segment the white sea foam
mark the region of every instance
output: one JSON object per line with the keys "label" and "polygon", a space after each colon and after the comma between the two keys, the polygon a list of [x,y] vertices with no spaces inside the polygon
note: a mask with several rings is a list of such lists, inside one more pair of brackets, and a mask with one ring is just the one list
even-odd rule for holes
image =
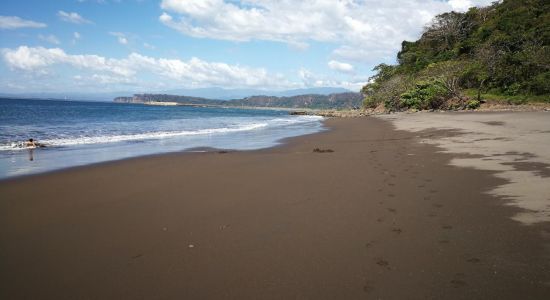
{"label": "white sea foam", "polygon": [[[269,127],[277,127],[314,122],[318,122],[324,118],[316,116],[300,116],[291,118],[277,118],[254,123],[238,125],[231,127],[210,128],[193,130],[169,131],[161,131],[130,134],[99,135],[95,136],[79,136],[75,137],[42,139],[40,142],[51,147],[59,147],[77,145],[99,144],[110,143],[134,141],[159,139],[188,136],[212,135],[251,131],[254,130],[260,130]],[[10,151],[27,149],[22,141],[17,141],[0,145],[0,151]]]}

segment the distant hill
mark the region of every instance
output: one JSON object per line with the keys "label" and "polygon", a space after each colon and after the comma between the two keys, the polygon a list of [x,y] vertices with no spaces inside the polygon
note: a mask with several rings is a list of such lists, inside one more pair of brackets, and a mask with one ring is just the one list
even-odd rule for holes
{"label": "distant hill", "polygon": [[238,106],[269,107],[301,108],[320,109],[349,109],[361,106],[362,98],[362,94],[349,92],[347,93],[341,93],[325,95],[312,94],[291,96],[291,97],[259,96],[253,96],[238,100],[229,101],[231,105]]}
{"label": "distant hill", "polygon": [[197,97],[211,99],[225,100],[240,99],[256,95],[274,96],[281,97],[288,97],[300,95],[311,94],[327,95],[331,94],[351,92],[348,90],[343,88],[325,87],[310,88],[276,91],[270,90],[248,89],[227,89],[216,87],[211,88],[183,89],[170,90],[156,93],[157,94],[164,94],[184,96]]}
{"label": "distant hill", "polygon": [[[216,87],[211,88],[181,89],[158,91],[151,92],[155,94],[160,94],[195,97],[209,99],[225,100],[240,99],[256,95],[264,95],[271,96],[286,97],[307,94],[315,94],[326,95],[340,93],[351,92],[343,88],[323,87],[276,91],[270,90],[248,89],[228,89]],[[73,100],[96,101],[111,101],[116,97],[121,97],[134,94],[142,94],[142,91],[118,91],[116,92],[100,92],[96,93],[78,92],[36,92],[14,93],[0,93],[0,97],[10,98],[37,99],[64,99]]]}
{"label": "distant hill", "polygon": [[178,103],[183,105],[204,106],[219,106],[223,105],[229,101],[224,100],[220,100],[208,99],[199,97],[183,96],[163,94],[136,94],[131,97],[116,97],[113,101],[118,103],[122,103],[141,104],[155,102],[173,102]]}
{"label": "distant hill", "polygon": [[131,97],[116,97],[113,102],[124,103],[129,103],[174,102],[181,105],[204,106],[250,107],[268,107],[291,108],[326,109],[349,109],[359,107],[362,101],[362,95],[358,93],[346,92],[348,93],[338,93],[326,95],[315,94],[299,95],[285,97],[267,96],[263,95],[247,97],[242,99],[224,100],[218,100],[187,96],[182,96],[162,94],[136,94]]}

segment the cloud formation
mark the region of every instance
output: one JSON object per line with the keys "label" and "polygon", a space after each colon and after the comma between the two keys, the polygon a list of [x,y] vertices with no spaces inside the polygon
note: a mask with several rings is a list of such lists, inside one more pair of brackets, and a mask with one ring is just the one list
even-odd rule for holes
{"label": "cloud formation", "polygon": [[334,60],[332,60],[328,62],[328,64],[329,68],[336,71],[349,74],[353,74],[355,73],[354,68],[351,64],[341,62]]}
{"label": "cloud formation", "polygon": [[72,23],[77,24],[89,24],[93,23],[91,21],[84,18],[82,16],[75,12],[66,12],[61,10],[57,12],[57,16],[63,21]]}
{"label": "cloud formation", "polygon": [[43,41],[53,44],[57,45],[61,44],[61,43],[58,38],[54,35],[50,34],[51,35],[38,35],[38,38]]}
{"label": "cloud formation", "polygon": [[117,40],[119,44],[123,45],[127,45],[128,43],[128,39],[125,35],[124,33],[118,32],[110,32],[109,34],[113,36],[117,37]]}
{"label": "cloud formation", "polygon": [[306,87],[340,87],[355,91],[359,90],[368,80],[368,78],[354,75],[350,79],[346,80],[337,80],[333,78],[314,73],[307,69],[302,68],[298,71],[298,75],[302,82],[302,85]]}
{"label": "cloud formation", "polygon": [[37,22],[29,20],[26,20],[16,16],[0,16],[0,29],[8,29],[31,28],[44,28],[48,26],[45,23]]}
{"label": "cloud formation", "polygon": [[141,72],[152,73],[175,81],[186,86],[221,86],[244,87],[287,87],[292,85],[282,75],[270,74],[263,68],[253,68],[216,62],[209,62],[196,58],[185,61],[177,59],[155,58],[146,56],[136,53],[132,53],[125,58],[120,59],[108,58],[96,55],[72,55],[59,48],[50,48],[21,46],[15,49],[3,49],[2,54],[4,60],[11,69],[27,72],[43,71],[55,65],[67,65],[79,69],[95,72],[95,78],[116,78],[120,82],[128,82],[135,80],[135,76]]}
{"label": "cloud formation", "polygon": [[218,0],[162,0],[161,7],[164,11],[159,18],[160,22],[186,35],[194,37],[238,41],[262,40],[284,42],[290,45],[307,45],[307,41],[329,42],[339,46],[332,54],[342,59],[364,61],[373,56],[389,56],[395,52],[403,40],[414,39],[423,27],[427,23],[438,13],[453,10],[463,11],[474,5],[488,5],[494,0],[451,0],[447,2],[439,0],[339,0],[307,0],[303,1],[255,0],[230,1]]}

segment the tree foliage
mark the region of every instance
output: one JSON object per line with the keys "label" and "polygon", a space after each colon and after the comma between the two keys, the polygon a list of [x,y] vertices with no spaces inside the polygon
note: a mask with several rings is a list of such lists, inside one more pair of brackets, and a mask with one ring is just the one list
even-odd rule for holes
{"label": "tree foliage", "polygon": [[472,8],[466,13],[451,12],[438,15],[425,29],[420,39],[414,42],[404,41],[397,57],[398,65],[381,64],[374,69],[376,73],[362,91],[366,98],[364,103],[369,106],[375,106],[385,102],[390,110],[402,109],[412,107],[422,109],[433,106],[426,104],[423,93],[436,87],[445,89],[445,101],[440,101],[442,106],[450,100],[454,101],[454,107],[468,108],[474,106],[460,93],[464,89],[476,89],[481,93],[489,92],[495,94],[515,96],[522,95],[549,96],[544,98],[550,100],[550,0],[504,0],[482,8]]}

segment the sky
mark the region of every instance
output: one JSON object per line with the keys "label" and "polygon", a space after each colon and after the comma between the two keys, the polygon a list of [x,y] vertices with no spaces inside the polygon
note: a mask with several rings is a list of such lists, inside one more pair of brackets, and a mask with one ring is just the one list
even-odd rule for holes
{"label": "sky", "polygon": [[395,57],[403,40],[415,40],[434,16],[445,11],[466,11],[469,7],[489,5],[491,0],[255,0],[3,0],[0,9],[0,93],[40,92],[74,92],[157,91],[184,88],[198,88],[211,87],[277,90],[316,87],[341,87],[356,91],[368,81],[374,66],[380,63],[395,63]]}

